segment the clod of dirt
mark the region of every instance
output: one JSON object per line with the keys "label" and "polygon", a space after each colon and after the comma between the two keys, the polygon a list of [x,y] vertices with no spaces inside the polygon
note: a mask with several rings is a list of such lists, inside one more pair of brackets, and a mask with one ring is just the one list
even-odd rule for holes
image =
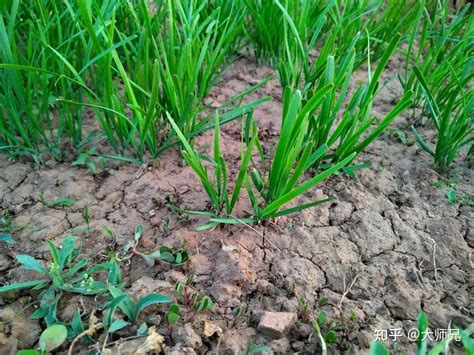
{"label": "clod of dirt", "polygon": [[291,344],[291,348],[296,352],[302,352],[305,348],[305,343],[301,341],[296,341]]}
{"label": "clod of dirt", "polygon": [[233,283],[242,285],[247,284],[254,284],[256,278],[256,274],[249,264],[250,256],[249,257],[245,251],[238,253],[221,250],[218,256],[215,272],[216,277],[221,280],[218,282]]}
{"label": "clod of dirt", "polygon": [[326,283],[324,273],[311,261],[305,258],[297,256],[291,257],[293,258],[276,260],[275,265],[276,263],[278,269],[283,275],[287,275],[285,278],[287,286],[294,284],[298,286],[303,286],[304,288],[303,294],[305,298],[309,302],[314,300],[314,290],[323,287]]}
{"label": "clod of dirt", "polygon": [[280,338],[288,331],[293,327],[295,322],[297,318],[297,314],[288,312],[264,312],[261,317],[258,327],[259,331],[266,335],[277,339]]}
{"label": "clod of dirt", "polygon": [[357,340],[359,347],[364,348],[368,348],[372,339],[373,335],[372,333],[364,331],[365,332],[358,332],[355,337],[356,341]]}
{"label": "clod of dirt", "polygon": [[143,247],[148,250],[154,249],[156,247],[156,243],[152,240],[150,236],[143,235],[141,240],[140,242]]}
{"label": "clod of dirt", "polygon": [[11,266],[11,258],[6,255],[7,254],[2,253],[1,255],[0,253],[0,272],[3,272]]}
{"label": "clod of dirt", "polygon": [[350,218],[350,217],[353,212],[353,206],[351,203],[344,201],[337,201],[331,206],[330,210],[329,221],[330,225],[334,226],[339,225],[343,223]]}
{"label": "clod of dirt", "polygon": [[200,349],[202,345],[202,341],[200,336],[195,332],[191,324],[188,323],[181,327],[174,329],[172,336],[173,340],[177,343],[184,345],[186,347],[190,347],[194,349]]}
{"label": "clod of dirt", "polygon": [[309,338],[314,332],[312,326],[306,323],[298,323],[296,327],[293,332],[295,333],[296,337],[300,340],[304,340]]}
{"label": "clod of dirt", "polygon": [[31,348],[36,342],[41,332],[41,328],[37,322],[28,318],[22,311],[22,307],[17,303],[0,310],[0,354],[4,354],[15,353],[16,348],[17,349]]}
{"label": "clod of dirt", "polygon": [[362,261],[366,262],[375,256],[385,251],[394,249],[397,239],[393,232],[392,228],[389,222],[384,219],[379,213],[375,212],[368,213],[364,211],[357,211],[351,216],[351,221],[354,225],[353,229],[349,232],[350,239],[360,247],[361,257]]}
{"label": "clod of dirt", "polygon": [[223,336],[223,340],[220,349],[220,353],[225,354],[232,354],[245,353],[249,343],[256,333],[254,328],[246,328],[244,329],[230,329],[225,332]]}
{"label": "clod of dirt", "polygon": [[242,295],[242,291],[240,287],[232,285],[215,282],[212,287],[208,291],[209,295],[213,297],[217,302],[219,304],[226,307],[237,307],[240,303],[239,299],[240,299]]}
{"label": "clod of dirt", "polygon": [[193,257],[190,261],[189,265],[194,275],[198,276],[203,275],[208,275],[211,273],[213,265],[210,259],[204,255],[202,254],[198,254]]}
{"label": "clod of dirt", "polygon": [[286,338],[282,338],[275,340],[274,340],[267,345],[271,348],[274,353],[279,354],[286,354],[289,352],[290,348],[290,344],[289,340],[285,337]]}
{"label": "clod of dirt", "polygon": [[138,299],[139,298],[147,295],[152,293],[172,294],[173,289],[173,285],[167,281],[159,280],[154,279],[148,276],[143,276],[134,282],[128,291],[132,295]]}
{"label": "clod of dirt", "polygon": [[463,211],[461,215],[465,214],[466,224],[467,222],[467,228],[465,236],[465,240],[469,247],[474,248],[474,212],[464,211]]}
{"label": "clod of dirt", "polygon": [[175,346],[171,348],[167,347],[164,348],[164,351],[165,355],[195,355],[196,353],[192,348],[188,347],[183,347],[183,345],[181,344],[176,344]]}

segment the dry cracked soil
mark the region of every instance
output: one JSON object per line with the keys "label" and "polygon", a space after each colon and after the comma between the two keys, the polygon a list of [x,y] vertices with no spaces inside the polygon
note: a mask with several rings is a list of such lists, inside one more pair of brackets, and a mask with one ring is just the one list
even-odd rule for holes
{"label": "dry cracked soil", "polygon": [[[414,123],[413,111],[408,110],[394,122],[392,130],[372,145],[357,159],[360,163],[371,162],[371,167],[358,171],[355,179],[341,174],[324,182],[299,200],[306,201],[331,195],[337,197],[334,201],[264,225],[235,225],[204,231],[195,230],[205,219],[177,213],[165,206],[167,200],[184,209],[205,209],[208,199],[190,168],[184,165],[176,151],[167,151],[154,168],[111,162],[94,175],[82,168],[50,161],[39,169],[26,162],[10,161],[0,155],[0,212],[11,215],[15,242],[11,247],[0,245],[0,284],[27,280],[32,274],[22,270],[13,259],[18,252],[48,261],[47,239],[59,244],[66,235],[77,235],[83,244],[83,253],[95,261],[105,260],[108,250],[118,250],[131,241],[137,224],[145,230],[138,250],[147,254],[160,246],[186,247],[190,255],[190,263],[174,269],[161,262],[150,267],[137,255],[121,266],[128,293],[136,297],[152,292],[172,295],[175,283],[193,277],[192,289],[208,295],[214,303],[213,310],[190,317],[188,311],[171,331],[164,325],[161,312],[152,307],[141,316],[141,320],[155,326],[165,339],[164,352],[168,354],[244,354],[250,344],[267,345],[276,353],[319,353],[320,345],[311,325],[312,318],[324,310],[336,328],[337,342],[329,346],[329,353],[365,353],[377,330],[402,329],[396,347],[411,354],[416,346],[407,336],[421,310],[428,314],[431,328],[447,328],[450,323],[465,327],[473,322],[474,258],[474,214],[472,206],[449,202],[445,194],[451,187],[433,185],[440,177],[432,170],[430,158],[410,141],[409,127]],[[35,345],[44,324],[29,318],[34,307],[24,307],[24,298],[36,293],[23,292],[13,297],[0,298],[1,317],[14,314],[13,320],[0,326],[0,354]],[[271,74],[271,68],[255,64],[244,58],[236,61],[213,91],[209,100],[216,107],[230,97]],[[270,95],[275,98],[255,110],[261,138],[270,149],[278,134],[282,105],[278,79],[274,78],[246,99]],[[382,88],[372,112],[379,117],[388,112],[402,93],[396,75],[403,62],[395,57],[384,75]],[[240,133],[239,121],[222,126],[221,139],[231,175],[238,169]],[[65,296],[59,306],[59,318],[67,323],[78,306],[88,315],[95,302],[86,296]],[[460,194],[473,195],[472,169],[462,169],[463,161],[453,171],[458,180],[455,188]],[[76,202],[70,207],[47,208],[40,203],[40,193],[47,202],[64,196]],[[133,326],[108,339],[99,338],[99,346],[136,333],[137,326]],[[212,143],[212,131],[198,137],[197,146],[205,153]],[[88,206],[92,231],[87,233],[83,213]],[[75,352],[86,353],[92,349],[79,341]],[[354,86],[366,79],[362,70],[355,74]],[[433,137],[434,132],[426,125],[420,128],[424,136]],[[237,214],[249,209],[248,202],[241,199]],[[105,223],[114,231],[113,239],[102,231]],[[406,132],[408,142],[402,143],[396,134]]]}

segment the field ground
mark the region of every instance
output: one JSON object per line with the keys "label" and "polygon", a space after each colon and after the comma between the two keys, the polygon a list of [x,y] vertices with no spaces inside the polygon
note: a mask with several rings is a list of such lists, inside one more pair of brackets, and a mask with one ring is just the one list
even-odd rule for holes
{"label": "field ground", "polygon": [[[434,187],[440,178],[431,168],[431,159],[411,139],[412,110],[407,110],[392,125],[406,133],[408,142],[402,143],[396,134],[386,134],[358,157],[359,162],[372,161],[372,167],[357,172],[357,178],[340,175],[321,184],[303,198],[310,200],[334,193],[338,200],[264,225],[219,227],[209,231],[195,231],[206,220],[179,214],[165,207],[165,197],[183,209],[204,209],[208,200],[191,169],[182,165],[177,151],[168,150],[154,169],[114,162],[94,175],[67,163],[47,162],[43,168],[37,170],[22,162],[10,162],[0,154],[0,210],[13,214],[12,225],[21,227],[14,234],[15,243],[0,255],[0,283],[27,280],[30,275],[13,262],[13,255],[19,252],[41,258],[49,257],[46,239],[58,244],[68,234],[78,235],[84,246],[83,252],[92,260],[105,260],[108,250],[118,250],[132,240],[135,227],[140,224],[144,229],[139,251],[150,252],[160,246],[187,247],[191,261],[183,267],[172,268],[159,262],[151,268],[137,255],[121,267],[128,292],[135,296],[156,292],[172,296],[175,283],[194,275],[192,288],[211,297],[215,305],[212,311],[197,315],[187,323],[179,321],[170,334],[153,307],[140,316],[150,325],[156,324],[159,333],[165,336],[165,353],[184,354],[216,352],[228,354],[246,351],[249,344],[268,345],[277,353],[316,353],[319,343],[309,321],[323,309],[330,320],[339,322],[337,344],[330,345],[329,352],[365,353],[377,330],[402,328],[403,336],[398,339],[398,348],[413,353],[416,345],[407,338],[409,329],[416,327],[417,314],[424,309],[430,320],[430,328],[447,328],[449,322],[465,327],[474,321],[472,298],[474,287],[474,213],[472,207],[449,203],[446,194],[447,187]],[[23,309],[23,300],[1,299],[2,317],[9,307],[17,314],[7,331],[0,335],[0,353],[5,354],[11,349],[33,346],[42,331],[39,322],[28,319],[32,308]],[[243,58],[237,60],[211,94],[211,99],[217,104],[271,74],[272,70]],[[256,109],[254,116],[258,123],[262,139],[269,148],[277,134],[281,115],[281,88],[276,77],[246,99],[253,99],[270,94],[275,98]],[[387,113],[402,93],[395,75],[404,61],[395,55],[383,77],[384,87],[373,108],[375,114]],[[288,333],[276,339],[258,328],[262,313],[267,312],[297,312],[299,321]],[[238,121],[222,127],[223,148],[233,177],[238,167],[240,130]],[[61,300],[58,315],[61,320],[68,321],[77,307],[89,311],[96,305],[92,297],[67,295]],[[474,195],[473,170],[454,168],[459,180],[454,188],[461,194]],[[136,326],[116,333],[112,339],[100,338],[96,346],[104,346],[114,352],[115,340],[136,334]],[[39,203],[42,192],[46,201],[66,197],[76,201],[73,206],[48,208]],[[212,131],[198,138],[196,146],[203,152],[212,145]],[[92,232],[87,232],[83,216],[85,207],[89,208]],[[105,223],[114,231],[115,238],[108,237],[102,230]],[[243,199],[238,206],[236,214],[241,215],[248,207]],[[88,345],[79,341],[75,348],[86,352]],[[244,309],[243,316],[235,317],[236,309]],[[308,304],[307,318],[300,303]],[[422,131],[425,136],[433,132]]]}

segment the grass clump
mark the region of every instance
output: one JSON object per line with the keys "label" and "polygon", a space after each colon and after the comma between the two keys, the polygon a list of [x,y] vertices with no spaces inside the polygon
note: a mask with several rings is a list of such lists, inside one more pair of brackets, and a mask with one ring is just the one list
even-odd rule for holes
{"label": "grass clump", "polygon": [[416,140],[422,149],[434,158],[434,168],[443,175],[447,175],[450,167],[463,148],[470,145],[473,146],[474,138],[474,91],[472,88],[465,91],[455,75],[455,73],[451,73],[450,80],[443,95],[449,99],[446,103],[440,102],[433,95],[420,69],[415,67],[414,72],[420,83],[430,118],[436,130],[435,147],[434,149],[430,147],[418,132],[414,125],[411,127]]}
{"label": "grass clump", "polygon": [[405,90],[411,90],[415,92],[414,107],[424,98],[424,91],[416,73],[412,68],[416,66],[424,77],[425,81],[433,96],[437,98],[438,102],[448,103],[450,94],[445,92],[445,88],[450,86],[446,79],[450,77],[455,73],[456,81],[464,88],[468,86],[473,76],[472,69],[472,59],[474,52],[473,42],[474,38],[474,18],[468,15],[471,4],[467,4],[453,15],[449,1],[433,2],[432,6],[426,5],[420,9],[416,25],[413,27],[406,53],[404,78],[399,78]]}
{"label": "grass clump", "polygon": [[369,56],[373,62],[381,59],[395,35],[400,34],[402,43],[408,40],[413,28],[417,25],[417,14],[424,9],[423,1],[402,0],[398,1],[385,1],[381,0],[373,1],[364,1],[338,1],[336,6],[332,7],[329,15],[327,27],[324,31],[326,37],[325,41],[330,42],[336,56],[342,56],[352,48],[351,40],[356,39],[355,47],[356,51],[355,70],[365,63]]}
{"label": "grass clump", "polygon": [[59,104],[57,98],[66,97],[80,102],[86,90],[83,80],[79,82],[69,76],[70,71],[64,61],[57,60],[52,48],[60,48],[64,59],[73,66],[79,68],[83,66],[87,60],[84,56],[82,43],[70,39],[76,31],[75,25],[65,6],[61,9],[56,0],[42,5],[38,2],[21,2],[16,0],[4,3],[0,15],[0,107],[0,145],[2,150],[8,150],[13,157],[29,154],[39,161],[43,152],[57,157],[61,155],[61,142],[65,139],[70,139],[75,145],[81,141],[82,117],[81,108]]}
{"label": "grass clump", "polygon": [[231,215],[239,197],[244,181],[253,151],[253,148],[256,142],[257,136],[251,140],[242,155],[241,163],[237,179],[232,190],[232,194],[229,194],[227,164],[220,150],[220,127],[217,116],[214,131],[213,157],[205,160],[212,165],[213,171],[213,177],[211,178],[208,173],[208,169],[201,163],[202,156],[195,152],[173,119],[169,116],[170,122],[181,141],[184,148],[182,152],[183,156],[189,165],[194,171],[200,180],[210,200],[213,212],[197,211],[186,211],[191,213],[208,215],[212,216],[219,217],[224,209],[224,216],[229,216]]}
{"label": "grass clump", "polygon": [[[309,112],[322,104],[324,98],[333,85],[328,84],[316,94],[319,99],[313,100],[303,107],[301,92],[292,93],[290,89],[286,91],[284,99],[284,112],[280,136],[272,159],[264,155],[258,136],[257,127],[249,114],[244,129],[244,141],[240,169],[230,198],[227,189],[227,171],[225,161],[219,151],[219,131],[216,124],[214,144],[214,159],[203,158],[213,164],[214,174],[214,184],[208,176],[207,170],[201,163],[202,157],[195,152],[187,143],[184,136],[177,131],[185,148],[183,155],[200,180],[211,202],[213,212],[194,212],[206,215],[213,214],[220,217],[210,219],[210,223],[201,228],[209,228],[221,223],[250,223],[278,217],[320,204],[329,200],[317,201],[283,210],[283,206],[306,192],[311,188],[335,173],[350,162],[355,157],[355,153],[336,163],[329,166],[314,177],[302,183],[299,180],[311,169],[312,165],[322,157],[329,147],[323,145],[318,147],[306,134],[310,121]],[[232,213],[244,183],[253,209],[253,216],[241,219],[233,217]],[[272,161],[267,175],[252,157],[255,149],[263,167],[267,162]],[[221,214],[223,204],[225,213]],[[250,176],[247,172],[251,168]]]}
{"label": "grass clump", "polygon": [[208,124],[212,117],[208,117],[202,121],[198,120],[198,115],[204,108],[202,102],[221,74],[226,56],[236,51],[237,37],[240,33],[243,14],[237,6],[209,9],[209,3],[194,0],[181,2],[168,0],[168,16],[164,22],[165,26],[163,33],[159,38],[156,56],[161,62],[159,73],[161,81],[161,93],[158,97],[163,110],[163,123],[168,124],[164,111],[168,112],[174,119],[177,125],[186,137],[190,137]]}
{"label": "grass clump", "polygon": [[326,93],[322,105],[307,105],[305,111],[309,117],[308,133],[317,148],[324,144],[333,149],[320,158],[330,159],[334,163],[340,161],[353,153],[359,154],[371,144],[390,124],[398,115],[411,105],[412,91],[407,91],[387,115],[377,122],[377,118],[371,115],[372,106],[378,92],[382,75],[391,57],[398,47],[401,35],[397,34],[390,41],[373,72],[371,68],[371,58],[368,56],[368,80],[366,84],[358,87],[350,99],[346,99],[356,62],[356,50],[357,36],[352,42],[348,52],[339,58],[329,54],[330,47],[321,51],[317,60],[311,61],[308,51],[296,55],[302,58],[302,64],[297,59],[294,70],[283,64],[279,67],[279,73],[281,80],[287,82],[289,87],[302,87],[303,103],[309,103],[320,100],[321,90],[331,84],[331,88]]}
{"label": "grass clump", "polygon": [[283,106],[283,117],[278,141],[272,158],[265,156],[262,149],[258,150],[259,157],[263,164],[272,161],[267,174],[259,168],[258,165],[254,164],[250,176],[246,183],[248,195],[253,208],[254,217],[248,221],[258,221],[282,216],[309,208],[325,202],[331,199],[312,202],[285,209],[283,207],[300,196],[319,183],[336,173],[354,159],[354,153],[339,161],[329,165],[313,177],[303,182],[301,180],[314,164],[324,156],[328,149],[327,145],[319,145],[306,134],[310,125],[310,112],[322,104],[324,98],[332,87],[330,83],[314,95],[318,98],[302,106],[302,96],[300,91],[291,92],[290,88],[285,91]]}
{"label": "grass clump", "polygon": [[427,113],[436,131],[434,148],[420,135],[415,127],[424,121],[416,122],[412,130],[416,140],[420,147],[434,158],[434,168],[443,175],[447,175],[456,157],[460,155],[462,149],[466,147],[468,158],[473,150],[474,89],[472,89],[474,45],[474,18],[468,15],[470,4],[466,5],[456,13],[451,12],[449,1],[436,2],[432,8],[427,7],[419,14],[417,22],[421,27],[420,34],[417,27],[413,29],[406,55],[405,76],[401,81],[404,89],[414,91],[414,106],[423,105],[423,113]]}
{"label": "grass clump", "polygon": [[[313,110],[309,111],[311,118],[310,133],[318,146],[324,144],[335,149],[327,157],[335,163],[353,153],[359,154],[371,144],[389,125],[398,115],[411,105],[412,92],[408,91],[402,96],[398,102],[386,116],[377,122],[377,117],[371,115],[372,106],[378,92],[381,76],[393,52],[397,46],[400,36],[395,36],[384,53],[373,73],[371,72],[369,60],[368,82],[364,85],[358,87],[344,108],[344,103],[351,78],[351,73],[355,60],[355,52],[343,58],[336,67],[336,59],[332,56],[327,57],[323,75],[315,85],[316,89],[332,83],[332,89],[326,97],[319,111]],[[317,96],[310,92],[307,97],[308,103]]]}
{"label": "grass clump", "polygon": [[[417,24],[418,14],[425,6],[420,2],[413,2],[408,0],[387,2],[382,0],[374,1],[303,1],[299,0],[271,1],[255,1],[245,0],[245,4],[249,13],[250,25],[246,32],[254,49],[257,59],[264,59],[278,69],[281,87],[291,86],[296,89],[315,81],[322,73],[324,63],[327,56],[343,57],[355,50],[354,71],[367,62],[367,58],[376,61],[383,57],[393,38],[400,34],[402,42],[408,41],[413,27]],[[275,37],[274,33],[283,33]]]}
{"label": "grass clump", "polygon": [[[51,1],[44,5],[36,2],[30,4],[16,0],[2,10],[0,21],[0,74],[0,100],[2,104],[0,127],[0,147],[13,156],[31,155],[40,163],[45,156],[50,155],[59,160],[67,154],[67,146],[79,149],[92,142],[90,134],[84,137],[84,114],[92,115],[98,124],[88,121],[88,125],[99,126],[95,133],[99,141],[106,140],[118,159],[137,162],[144,161],[146,153],[156,160],[167,148],[179,142],[165,115],[168,111],[189,140],[199,133],[213,127],[213,116],[200,115],[208,107],[202,102],[222,73],[226,59],[239,48],[243,14],[238,7],[221,4],[211,1],[182,1],[170,0],[158,2],[156,11],[151,10],[146,1],[127,2],[111,0],[101,6],[95,1],[65,2]],[[225,123],[247,112],[262,100],[233,109],[243,95],[237,95],[219,110],[219,119]],[[88,149],[79,162],[85,164],[85,158],[99,154]]]}
{"label": "grass clump", "polygon": [[[296,20],[294,30],[298,33],[298,37],[302,38],[304,42],[310,39],[314,30],[316,29],[315,25],[320,15],[321,9],[325,6],[322,1],[290,0],[279,1],[251,0],[243,0],[248,16],[248,25],[245,29],[246,34],[249,39],[255,53],[256,60],[273,63],[278,60],[284,49],[284,42],[280,36],[276,35],[280,33],[286,22],[282,9],[289,16]],[[328,1],[332,4],[335,1]],[[285,41],[287,38],[285,32]]]}
{"label": "grass clump", "polygon": [[[373,101],[376,95],[382,73],[398,43],[400,36],[396,36],[390,43],[373,74],[369,69],[367,84],[358,88],[344,110],[343,105],[350,81],[356,53],[345,57],[336,69],[334,56],[327,55],[321,78],[306,88],[305,96],[300,90],[285,89],[283,100],[283,115],[278,142],[271,158],[264,154],[258,135],[257,128],[249,116],[244,127],[244,140],[239,171],[231,195],[228,191],[228,178],[226,161],[220,152],[219,125],[216,121],[214,136],[214,151],[213,158],[203,158],[212,165],[214,177],[210,179],[207,168],[202,164],[203,157],[195,152],[184,135],[170,116],[170,121],[185,148],[183,156],[199,178],[211,202],[211,211],[192,211],[204,215],[214,215],[204,229],[220,223],[250,223],[278,217],[314,206],[329,200],[317,201],[284,209],[284,206],[327,178],[343,169],[350,173],[358,168],[350,165],[356,156],[369,146],[399,114],[411,104],[411,91],[407,92],[386,116],[377,123],[377,118],[370,116]],[[253,209],[253,215],[242,219],[236,218],[232,214],[244,183]],[[314,170],[318,171],[314,177],[304,182],[300,181],[306,173]],[[254,163],[253,151],[257,152],[259,164]]]}
{"label": "grass clump", "polygon": [[136,322],[141,312],[146,308],[153,305],[159,305],[171,302],[172,298],[155,293],[148,294],[142,297],[136,302],[132,299],[132,297],[117,287],[112,286],[108,289],[112,297],[110,301],[109,306],[105,314],[103,323],[105,328],[111,333],[119,330],[131,324],[120,318],[113,319],[113,314],[116,308],[119,308],[128,319],[130,322]]}

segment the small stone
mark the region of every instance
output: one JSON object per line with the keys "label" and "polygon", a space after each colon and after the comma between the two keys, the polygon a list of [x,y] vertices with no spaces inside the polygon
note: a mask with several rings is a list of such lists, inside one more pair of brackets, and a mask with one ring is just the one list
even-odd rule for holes
{"label": "small stone", "polygon": [[182,344],[178,343],[172,348],[165,347],[164,349],[164,353],[167,355],[193,355],[197,353],[191,348],[189,347],[183,347]]}
{"label": "small stone", "polygon": [[265,295],[267,295],[269,294],[269,290],[274,286],[268,281],[264,279],[259,279],[257,283],[257,288],[259,292]]}
{"label": "small stone", "polygon": [[371,341],[371,335],[367,334],[367,332],[358,332],[356,336],[358,343],[361,348],[368,348]]}
{"label": "small stone", "polygon": [[258,326],[258,330],[267,335],[274,338],[279,338],[292,327],[297,319],[297,314],[288,312],[264,312],[261,318]]}
{"label": "small stone", "polygon": [[97,192],[95,196],[97,200],[102,200],[104,199],[106,195],[103,191],[98,191],[100,192]]}
{"label": "small stone", "polygon": [[151,249],[155,248],[156,245],[155,242],[148,237],[142,237],[141,242],[142,246],[147,249]]}
{"label": "small stone", "polygon": [[155,227],[160,227],[161,223],[161,219],[160,216],[154,215],[150,220],[151,225]]}
{"label": "small stone", "polygon": [[183,194],[189,191],[190,189],[191,188],[187,185],[182,185],[178,188],[177,192],[180,194]]}
{"label": "small stone", "polygon": [[289,352],[290,346],[289,340],[285,337],[277,340],[273,340],[273,341],[269,343],[269,346],[275,354],[286,354]]}
{"label": "small stone", "polygon": [[122,200],[123,196],[123,192],[121,191],[115,191],[105,197],[105,202],[109,203],[113,205],[117,204],[118,203]]}
{"label": "small stone", "polygon": [[15,313],[13,309],[8,307],[0,311],[0,317],[2,321],[3,322],[8,323],[12,321],[15,317]]}
{"label": "small stone", "polygon": [[314,331],[312,327],[308,324],[304,323],[300,323],[297,327],[298,338],[301,339],[307,339]]}
{"label": "small stone", "polygon": [[302,352],[305,348],[305,343],[301,341],[296,341],[291,344],[292,349],[297,352]]}

